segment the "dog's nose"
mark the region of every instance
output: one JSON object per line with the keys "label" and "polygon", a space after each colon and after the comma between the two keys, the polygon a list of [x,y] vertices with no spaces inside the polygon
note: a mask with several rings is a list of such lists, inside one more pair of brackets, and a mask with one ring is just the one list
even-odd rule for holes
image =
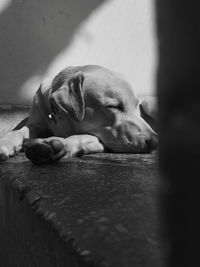
{"label": "dog's nose", "polygon": [[156,134],[152,135],[154,136],[150,136],[152,137],[146,140],[147,147],[149,151],[155,150],[158,145],[158,135]]}

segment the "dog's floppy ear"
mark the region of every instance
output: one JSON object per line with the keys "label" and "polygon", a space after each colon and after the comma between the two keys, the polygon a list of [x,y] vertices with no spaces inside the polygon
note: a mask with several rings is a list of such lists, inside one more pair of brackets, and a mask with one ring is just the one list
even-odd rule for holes
{"label": "dog's floppy ear", "polygon": [[69,104],[68,102],[69,115],[71,115],[72,119],[74,119],[80,121],[84,118],[85,112],[85,103],[83,95],[83,83],[84,77],[83,73],[80,72],[78,73],[68,81],[69,93]]}
{"label": "dog's floppy ear", "polygon": [[77,121],[81,121],[84,117],[85,111],[85,104],[83,94],[83,88],[84,74],[81,72],[77,72],[71,77],[63,83],[62,84],[60,88],[59,88],[51,95],[59,108],[63,111],[72,119]]}

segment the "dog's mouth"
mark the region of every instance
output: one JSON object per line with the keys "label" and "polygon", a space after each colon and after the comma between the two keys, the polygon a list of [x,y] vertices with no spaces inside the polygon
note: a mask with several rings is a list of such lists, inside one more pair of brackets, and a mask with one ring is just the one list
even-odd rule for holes
{"label": "dog's mouth", "polygon": [[[150,153],[153,149],[154,148],[151,149],[147,142],[144,142],[142,141],[137,144],[134,142],[129,141],[122,138],[120,139],[116,139],[114,140],[104,136],[104,135],[99,132],[93,132],[92,135],[96,136],[102,144],[104,147],[104,151],[107,153],[125,153],[130,154],[128,153],[134,154],[138,154],[143,153],[141,154]],[[90,132],[85,134],[90,134],[91,136],[91,132]]]}
{"label": "dog's mouth", "polygon": [[102,139],[99,139],[103,145],[104,147],[104,151],[110,153],[123,153],[140,154],[144,154],[153,152],[157,148],[156,141],[154,145],[154,143],[153,139],[148,141],[142,142],[137,145],[136,145],[131,142],[124,142],[123,140],[107,141],[104,142]]}

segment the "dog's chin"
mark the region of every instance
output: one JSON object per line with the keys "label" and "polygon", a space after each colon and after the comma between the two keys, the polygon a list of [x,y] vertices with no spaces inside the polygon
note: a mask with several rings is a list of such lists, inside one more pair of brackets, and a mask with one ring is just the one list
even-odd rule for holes
{"label": "dog's chin", "polygon": [[149,153],[151,152],[147,146],[146,145],[140,146],[134,146],[131,144],[126,144],[115,142],[110,143],[106,143],[106,144],[102,142],[105,148],[105,152],[112,153],[119,153],[136,154],[142,154]]}

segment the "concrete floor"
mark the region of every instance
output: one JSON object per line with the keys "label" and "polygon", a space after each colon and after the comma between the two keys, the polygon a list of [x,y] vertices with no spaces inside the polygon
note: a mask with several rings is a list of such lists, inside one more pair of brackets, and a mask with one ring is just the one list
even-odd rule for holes
{"label": "concrete floor", "polygon": [[1,164],[0,196],[1,210],[1,221],[0,225],[1,233],[1,258],[6,266],[67,266],[92,266],[135,267],[140,266],[161,267],[161,252],[158,235],[159,231],[158,200],[159,181],[158,176],[157,155],[153,153],[144,155],[108,154],[99,154],[70,159],[48,165],[35,166],[21,154]]}

